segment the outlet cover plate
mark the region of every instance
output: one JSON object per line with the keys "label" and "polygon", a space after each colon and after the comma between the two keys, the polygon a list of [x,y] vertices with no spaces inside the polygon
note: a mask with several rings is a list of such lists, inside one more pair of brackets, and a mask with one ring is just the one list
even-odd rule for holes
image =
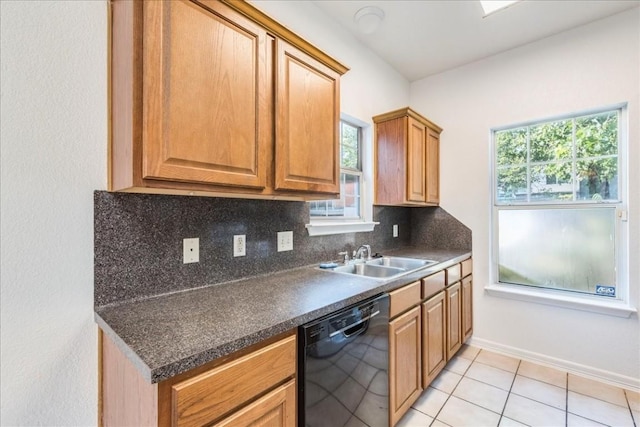
{"label": "outlet cover plate", "polygon": [[233,256],[235,257],[246,256],[246,235],[234,235],[233,238]]}
{"label": "outlet cover plate", "polygon": [[289,251],[293,250],[293,231],[286,231],[282,232],[277,232],[277,251],[280,252],[285,251]]}
{"label": "outlet cover plate", "polygon": [[398,237],[398,226],[399,225],[395,224],[393,226],[393,237]]}
{"label": "outlet cover plate", "polygon": [[199,238],[184,238],[183,241],[183,264],[192,263],[199,263]]}

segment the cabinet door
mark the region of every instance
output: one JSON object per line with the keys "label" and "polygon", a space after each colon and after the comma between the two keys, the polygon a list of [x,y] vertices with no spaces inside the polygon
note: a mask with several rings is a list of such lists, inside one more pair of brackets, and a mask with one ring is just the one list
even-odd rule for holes
{"label": "cabinet door", "polygon": [[408,130],[407,153],[407,201],[411,202],[426,203],[426,171],[425,167],[426,157],[426,128],[423,124],[409,116],[408,122],[409,130]]}
{"label": "cabinet door", "polygon": [[461,330],[461,289],[460,282],[458,282],[446,289],[447,317],[447,361],[451,359],[456,352],[460,349],[462,343]]}
{"label": "cabinet door", "polygon": [[292,380],[287,383],[279,387],[261,398],[218,423],[214,424],[215,427],[251,426],[286,427],[295,427],[296,423],[296,414],[295,407],[296,391],[295,380]]}
{"label": "cabinet door", "polygon": [[283,189],[336,194],[340,193],[339,170],[339,122],[340,118],[339,103],[339,75],[313,58],[283,41],[276,40],[277,47],[276,92],[276,117],[275,188],[279,190]]}
{"label": "cabinet door", "polygon": [[417,399],[422,392],[421,381],[421,336],[420,307],[415,307],[406,313],[390,322],[389,337],[390,337],[389,350],[390,413],[390,422],[393,427]]}
{"label": "cabinet door", "polygon": [[428,386],[444,367],[447,361],[446,342],[446,322],[445,293],[444,290],[422,304],[422,359],[423,363],[422,374],[422,386],[425,390]]}
{"label": "cabinet door", "polygon": [[426,203],[439,203],[439,153],[440,137],[438,132],[430,128],[427,128],[426,147]]}
{"label": "cabinet door", "polygon": [[144,2],[143,107],[142,162],[143,178],[261,188],[266,186],[266,151],[271,138],[267,75],[267,36],[265,30],[220,2],[202,1],[206,6],[189,1]]}
{"label": "cabinet door", "polygon": [[467,276],[461,281],[462,303],[462,342],[466,342],[471,337],[473,330],[473,303],[472,299],[473,295],[472,276]]}

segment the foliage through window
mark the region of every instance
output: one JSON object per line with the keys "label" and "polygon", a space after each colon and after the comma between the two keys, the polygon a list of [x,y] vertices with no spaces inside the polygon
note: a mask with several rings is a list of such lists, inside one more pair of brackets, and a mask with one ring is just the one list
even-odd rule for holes
{"label": "foliage through window", "polygon": [[340,122],[340,146],[341,162],[340,185],[341,192],[340,199],[317,201],[310,202],[310,216],[315,219],[339,219],[356,220],[362,218],[362,129],[345,121]]}
{"label": "foliage through window", "polygon": [[511,129],[495,131],[497,186],[496,198],[499,204],[533,202],[618,200],[618,110],[591,115],[537,124]]}
{"label": "foliage through window", "polygon": [[622,108],[497,130],[493,132],[494,156],[494,242],[498,282],[612,297],[618,297],[616,276],[618,257],[616,211],[622,204],[620,165],[620,124]]}

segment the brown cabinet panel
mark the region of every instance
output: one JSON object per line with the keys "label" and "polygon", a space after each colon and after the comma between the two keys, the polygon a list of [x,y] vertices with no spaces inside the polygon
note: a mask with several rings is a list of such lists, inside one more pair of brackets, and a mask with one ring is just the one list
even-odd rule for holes
{"label": "brown cabinet panel", "polygon": [[447,361],[446,342],[446,328],[447,324],[446,313],[445,292],[443,290],[422,304],[422,358],[423,362],[422,377],[422,386],[425,390],[444,367]]}
{"label": "brown cabinet panel", "polygon": [[460,264],[457,264],[453,266],[446,269],[447,277],[447,285],[449,285],[453,284],[461,279],[461,269]]}
{"label": "brown cabinet panel", "polygon": [[471,336],[473,332],[473,295],[472,276],[463,277],[461,284],[462,308],[461,312],[462,316],[461,324],[462,330],[462,342],[466,342]]}
{"label": "brown cabinet panel", "polygon": [[253,426],[284,427],[295,427],[296,423],[295,400],[296,402],[296,387],[295,380],[292,380],[281,386],[244,408],[238,411],[233,415],[214,425],[216,427]]}
{"label": "brown cabinet panel", "polygon": [[275,154],[276,170],[276,189],[298,190],[339,194],[339,119],[339,74],[292,46],[277,39],[276,130],[276,150]]}
{"label": "brown cabinet panel", "polygon": [[425,168],[426,154],[426,126],[410,116],[408,120],[409,129],[407,147],[408,156],[407,161],[407,200],[411,202],[426,203],[426,172]]}
{"label": "brown cabinet panel", "polygon": [[394,425],[419,397],[422,391],[421,382],[421,371],[422,367],[421,356],[421,336],[420,307],[417,306],[389,323],[389,370],[390,392],[390,425]]}
{"label": "brown cabinet panel", "polygon": [[211,3],[207,9],[193,2],[180,0],[169,2],[145,2],[143,94],[147,97],[143,106],[143,178],[256,187],[263,188],[266,184],[266,160],[265,155],[270,139],[268,130],[270,117],[267,104],[266,31],[254,23],[219,3]]}
{"label": "brown cabinet panel", "polygon": [[389,205],[398,204],[398,197],[404,198],[407,179],[406,169],[408,117],[404,117],[394,120],[389,120],[376,123],[375,130],[375,148],[374,153],[375,159],[374,182],[375,190],[374,194],[375,198],[374,203],[380,205]]}
{"label": "brown cabinet panel", "polygon": [[392,318],[414,306],[419,304],[421,299],[420,294],[421,290],[420,281],[416,281],[399,289],[390,292],[390,318]]}
{"label": "brown cabinet panel", "polygon": [[426,140],[426,203],[439,204],[439,178],[440,174],[439,159],[440,133],[429,127],[425,128],[427,133]]}
{"label": "brown cabinet panel", "polygon": [[426,277],[422,279],[422,299],[426,299],[429,298],[445,288],[446,284],[446,278],[445,271],[443,270],[436,273]]}
{"label": "brown cabinet panel", "polygon": [[459,350],[462,344],[461,327],[461,308],[462,300],[460,282],[450,286],[446,290],[447,316],[447,361],[451,359],[455,353]]}
{"label": "brown cabinet panel", "polygon": [[461,273],[462,277],[465,277],[472,274],[473,267],[472,262],[472,257],[461,262]]}

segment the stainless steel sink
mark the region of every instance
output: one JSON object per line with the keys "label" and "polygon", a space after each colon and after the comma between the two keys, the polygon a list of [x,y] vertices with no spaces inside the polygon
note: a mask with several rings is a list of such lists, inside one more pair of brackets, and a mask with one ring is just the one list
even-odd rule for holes
{"label": "stainless steel sink", "polygon": [[332,269],[331,271],[338,273],[359,275],[382,280],[387,279],[406,274],[423,267],[437,263],[438,261],[417,259],[413,258],[397,257],[384,256],[384,257],[373,259],[369,261],[343,265]]}
{"label": "stainless steel sink", "polygon": [[389,278],[406,272],[406,270],[399,268],[374,265],[362,263],[355,264],[350,264],[334,268],[333,272],[353,274],[376,278]]}
{"label": "stainless steel sink", "polygon": [[429,265],[435,264],[437,261],[430,260],[426,260],[411,258],[399,257],[395,257],[383,256],[385,257],[377,258],[367,262],[367,265],[378,265],[388,267],[392,267],[399,268],[405,270],[412,270],[420,268]]}

